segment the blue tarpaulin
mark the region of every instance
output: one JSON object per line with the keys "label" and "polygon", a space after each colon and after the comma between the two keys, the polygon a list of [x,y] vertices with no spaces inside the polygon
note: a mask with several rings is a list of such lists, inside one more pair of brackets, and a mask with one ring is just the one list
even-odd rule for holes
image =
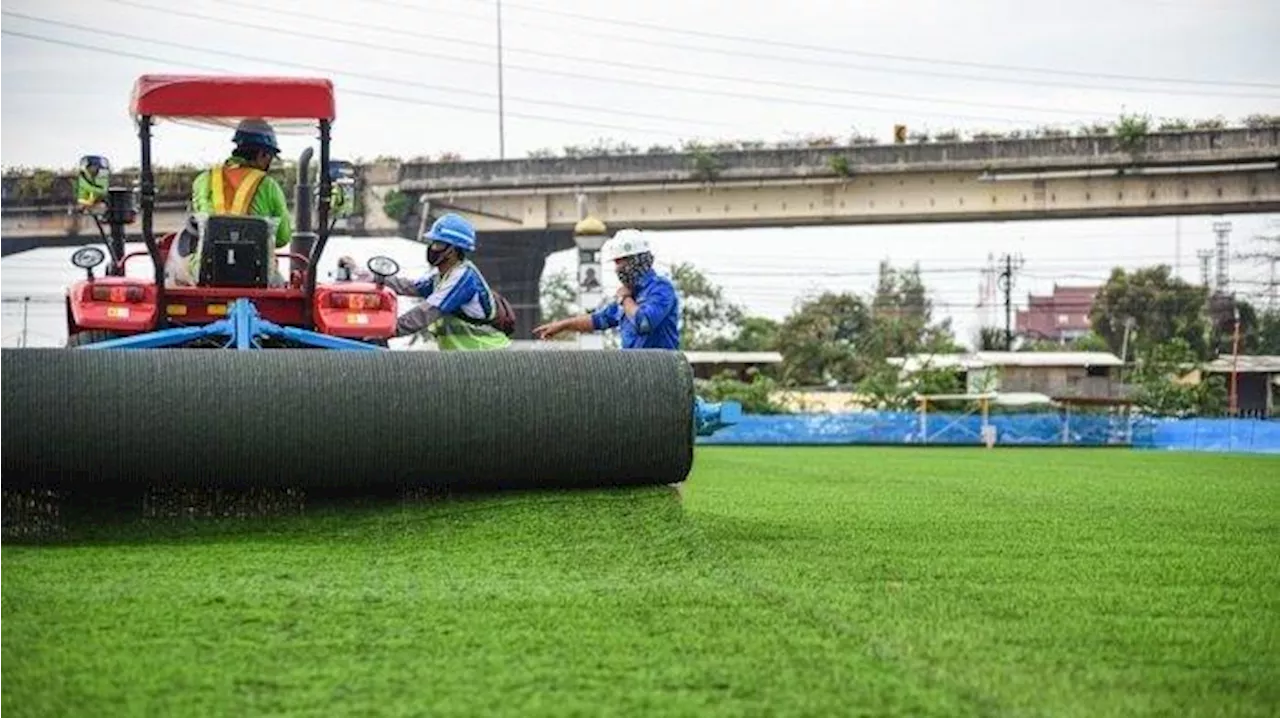
{"label": "blue tarpaulin", "polygon": [[1135,442],[1135,447],[1147,449],[1264,453],[1280,453],[1280,421],[1259,419],[1197,418],[1185,419],[1156,419],[1144,440]]}
{"label": "blue tarpaulin", "polygon": [[[830,444],[921,444],[982,445],[982,416],[975,414],[930,413],[924,422],[918,412],[860,412],[834,414],[748,415],[742,417],[740,423],[703,440],[707,444],[744,445]],[[1129,443],[1129,420],[1119,416],[1095,415],[1075,415],[1068,417],[1054,413],[992,414],[987,423],[996,431],[996,443],[1004,445],[1123,445]]]}
{"label": "blue tarpaulin", "polygon": [[[1044,446],[1132,446],[1139,449],[1280,453],[1280,420],[1205,418],[1188,419],[1140,418],[1094,414],[1029,413],[997,414],[988,417],[988,424],[995,429],[997,445]],[[698,440],[703,445],[856,445],[860,444],[939,445],[983,445],[981,415],[930,413],[923,424],[918,412],[862,412],[829,414],[746,415],[735,425]]]}

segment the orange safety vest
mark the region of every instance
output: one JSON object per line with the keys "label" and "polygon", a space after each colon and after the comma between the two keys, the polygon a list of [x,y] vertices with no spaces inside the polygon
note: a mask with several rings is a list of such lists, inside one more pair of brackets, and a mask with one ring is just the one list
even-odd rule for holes
{"label": "orange safety vest", "polygon": [[[213,214],[247,215],[259,184],[266,175],[265,171],[250,167],[229,167],[217,166],[211,169],[210,185],[212,194]],[[231,202],[226,201],[231,196]]]}

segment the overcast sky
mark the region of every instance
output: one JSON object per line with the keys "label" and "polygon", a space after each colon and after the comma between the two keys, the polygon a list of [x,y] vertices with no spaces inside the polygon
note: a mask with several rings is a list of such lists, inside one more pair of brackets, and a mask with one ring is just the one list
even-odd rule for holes
{"label": "overcast sky", "polygon": [[[504,0],[503,9],[506,156],[609,138],[645,147],[695,138],[781,139],[815,133],[845,137],[855,131],[888,141],[895,121],[920,129],[1004,129],[1113,120],[1122,110],[1160,117],[1240,117],[1257,111],[1280,115],[1280,3],[1269,0],[1083,0],[1059,4],[1007,0],[771,3],[728,0],[629,3],[569,0]],[[335,155],[351,159],[456,152],[470,159],[498,156],[495,0],[359,0],[324,8],[323,20],[303,14],[324,6],[315,2],[234,0],[5,0],[1,22],[3,166],[72,166],[81,153],[106,153],[119,167],[136,163],[137,145],[127,110],[129,91],[138,74],[150,72],[222,72],[328,76],[338,89]],[[870,289],[877,260],[921,261],[937,300],[966,339],[978,323],[979,269],[989,255],[1018,250],[1026,258],[1018,295],[1102,278],[1113,264],[1178,263],[1187,279],[1199,278],[1195,250],[1213,247],[1212,217],[665,233],[659,261],[694,260],[752,310],[780,318],[804,290],[815,288]],[[215,162],[230,149],[226,132],[168,126],[156,138],[158,162]],[[1259,251],[1251,239],[1280,217],[1233,216],[1232,252]],[[1264,265],[1239,259],[1231,269],[1244,291],[1268,275]],[[295,157],[310,139],[285,137],[285,153]],[[14,329],[10,305],[4,306],[6,344]],[[550,270],[569,265],[569,254],[552,256]],[[760,276],[790,269],[802,279]],[[5,258],[5,285],[15,275]]]}

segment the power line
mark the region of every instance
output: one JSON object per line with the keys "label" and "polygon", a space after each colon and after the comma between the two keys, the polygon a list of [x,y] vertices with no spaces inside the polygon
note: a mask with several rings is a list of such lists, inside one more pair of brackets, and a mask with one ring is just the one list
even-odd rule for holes
{"label": "power line", "polygon": [[[1227,97],[1241,99],[1276,99],[1274,94],[1244,93],[1227,93],[1199,90],[1185,90],[1117,86],[1109,87],[1092,84],[1061,82],[1039,79],[1000,78],[904,68],[889,68],[838,62],[827,59],[802,58],[765,54],[752,51],[736,50],[640,39],[624,35],[595,32],[594,36],[643,45],[665,47],[738,57],[823,67],[833,67],[881,73],[926,76],[1001,84],[1011,84],[1153,94]],[[430,14],[443,12],[385,0],[365,0],[380,4],[396,6]],[[767,41],[739,37],[738,40],[758,44],[772,44]],[[690,32],[662,26],[651,26],[658,30],[674,32]],[[619,21],[597,20],[607,24],[625,24],[631,21]],[[508,24],[521,24],[549,29],[543,26],[514,22]],[[1203,84],[1234,84],[1204,81]],[[1092,73],[1082,73],[1087,77],[1099,77]],[[991,68],[1008,69],[1000,66],[986,65]],[[1262,88],[1270,88],[1274,85],[1261,84]],[[965,64],[954,61],[950,64]],[[546,10],[551,13],[562,12]],[[530,8],[508,5],[512,7]]]}
{"label": "power line", "polygon": [[[881,53],[755,37],[688,29],[629,20],[602,17],[508,2],[508,6],[530,12],[564,17],[608,25],[632,27],[667,33],[771,46],[898,61],[924,63],[1002,71],[1012,71],[1089,78],[1115,79],[1156,83],[1247,87],[1269,89],[1280,89],[1280,84],[1226,80],[1205,80],[1144,76],[986,63]],[[404,5],[386,0],[372,0],[387,4]],[[480,3],[487,0],[472,0]]]}
{"label": "power line", "polygon": [[[37,41],[118,56],[145,60],[151,62],[164,62],[179,66],[226,73],[234,72],[228,68],[187,61],[178,61],[168,58],[94,46],[67,40],[62,40],[0,28],[0,33]],[[508,116],[555,123],[626,131],[677,139],[678,135],[666,131],[557,117],[507,111]],[[364,90],[344,89],[343,93],[428,107],[438,107],[435,102]],[[470,112],[493,115],[495,110],[450,104],[449,111]],[[194,50],[188,45],[132,36],[125,36],[150,45],[168,45]],[[330,70],[316,70],[338,75],[347,75],[346,71]],[[294,63],[262,59],[281,65],[300,66]],[[232,54],[211,50],[201,51],[229,56]]]}
{"label": "power line", "polygon": [[[507,63],[503,69],[516,70],[631,87],[646,87],[663,91],[751,100],[776,104],[792,104],[850,111],[874,112],[897,115],[905,114],[1030,125],[1036,122],[1000,116],[968,115],[855,105],[780,97],[733,91],[679,86],[664,82],[656,82],[633,79],[617,79],[567,71],[511,64]],[[414,57],[435,59],[469,65],[492,66],[492,61],[472,59],[393,46],[294,30],[285,30],[238,20],[237,27],[258,29],[278,35],[292,36],[396,53]],[[159,12],[222,24],[224,19],[169,7],[152,6],[130,0],[112,0],[117,3]]]}
{"label": "power line", "polygon": [[[1066,115],[1082,118],[1109,114],[1104,112],[1090,112],[1051,107],[979,102],[857,90],[846,88],[798,83],[702,72],[687,68],[675,68],[564,54],[517,47],[503,46],[502,52],[513,52],[602,66],[609,66],[658,73],[670,73],[682,76],[772,86],[786,89],[903,100],[917,102],[1008,109]],[[475,47],[484,45],[466,40],[405,30],[378,24],[318,17],[313,17],[314,21],[350,28],[361,28],[419,39],[426,39]],[[280,15],[293,15],[287,11],[231,0],[222,0],[222,4]]]}
{"label": "power line", "polygon": [[[317,72],[322,72],[389,84],[404,85],[439,91],[493,98],[498,98],[499,94],[470,89],[438,85],[410,80],[399,79],[326,67],[202,47],[184,43],[166,42],[94,27],[22,14],[5,10],[1,13],[22,19],[86,32],[169,46],[255,62],[264,62]],[[622,114],[595,106],[583,105],[521,97],[512,97],[524,102],[568,109],[606,114]],[[728,126],[724,123],[712,122],[702,119],[675,117],[668,114],[628,112],[628,116],[696,124]]]}

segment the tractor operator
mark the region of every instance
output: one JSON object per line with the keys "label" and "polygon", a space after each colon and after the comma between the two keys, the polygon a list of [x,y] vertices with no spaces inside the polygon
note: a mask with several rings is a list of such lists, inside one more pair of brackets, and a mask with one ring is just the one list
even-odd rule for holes
{"label": "tractor operator", "polygon": [[[433,334],[440,350],[487,350],[504,349],[510,346],[510,337],[494,325],[504,308],[497,294],[492,291],[481,273],[467,256],[476,250],[476,234],[473,225],[460,215],[449,213],[437,219],[422,238],[429,243],[426,254],[433,271],[416,280],[387,276],[385,284],[399,295],[423,298],[423,302],[399,317],[395,336],[402,337],[428,330]],[[355,271],[355,263],[349,255],[339,259],[339,266]]]}
{"label": "tractor operator", "polygon": [[585,333],[619,327],[623,349],[657,349],[678,350],[680,341],[680,302],[674,285],[670,279],[653,270],[653,255],[647,238],[638,230],[624,228],[604,244],[601,251],[603,262],[612,262],[621,285],[613,302],[593,312],[541,325],[532,330],[538,339],[547,339],[567,330]]}
{"label": "tractor operator", "polygon": [[[276,221],[274,245],[277,250],[288,245],[292,238],[291,223],[285,192],[277,180],[267,174],[274,159],[281,153],[274,130],[264,119],[246,118],[239,122],[232,140],[235,145],[230,157],[222,164],[203,171],[193,181],[191,191],[191,211],[196,214],[243,215],[269,218]],[[199,235],[193,218],[176,240],[166,265],[166,273],[173,284],[194,285],[199,274]],[[284,283],[273,261],[271,267],[271,284],[276,285]]]}
{"label": "tractor operator", "polygon": [[278,220],[275,241],[276,249],[289,245],[292,237],[291,222],[285,192],[277,180],[266,174],[274,159],[281,153],[274,130],[264,119],[246,118],[239,123],[232,139],[235,147],[230,157],[223,164],[200,173],[192,183],[192,206],[195,213],[265,216]]}

